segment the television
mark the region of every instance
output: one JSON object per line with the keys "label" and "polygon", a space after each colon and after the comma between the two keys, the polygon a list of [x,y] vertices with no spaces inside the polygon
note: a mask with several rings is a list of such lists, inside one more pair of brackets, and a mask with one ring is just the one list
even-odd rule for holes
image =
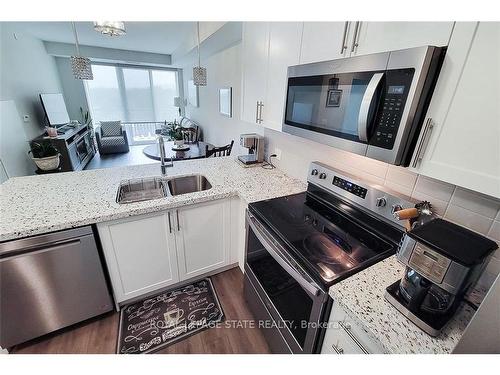
{"label": "television", "polygon": [[57,127],[63,125],[68,124],[70,121],[64,99],[63,95],[60,93],[53,94],[40,94],[40,99],[47,119],[50,126]]}

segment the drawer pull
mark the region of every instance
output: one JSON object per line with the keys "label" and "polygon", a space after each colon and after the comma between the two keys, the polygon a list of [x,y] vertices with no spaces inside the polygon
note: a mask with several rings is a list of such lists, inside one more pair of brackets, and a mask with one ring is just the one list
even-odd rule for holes
{"label": "drawer pull", "polygon": [[356,337],[353,334],[351,330],[351,327],[349,323],[339,322],[340,327],[341,327],[356,345],[362,350],[364,354],[369,354],[369,353]]}
{"label": "drawer pull", "polygon": [[333,350],[337,353],[335,354],[344,354],[344,352],[343,348],[339,347],[338,342],[337,340],[337,345],[333,344],[332,345]]}

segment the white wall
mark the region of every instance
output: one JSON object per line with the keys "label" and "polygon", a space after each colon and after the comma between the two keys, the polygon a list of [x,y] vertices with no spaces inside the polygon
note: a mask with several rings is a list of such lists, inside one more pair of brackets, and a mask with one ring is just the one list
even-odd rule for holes
{"label": "white wall", "polygon": [[20,116],[30,115],[30,122],[23,123],[28,140],[44,133],[44,115],[38,94],[43,93],[58,93],[62,90],[54,58],[46,53],[42,41],[24,33],[17,23],[1,22],[0,27],[0,49],[0,68],[1,72],[0,79],[0,100],[14,100]]}
{"label": "white wall", "polygon": [[[186,116],[192,119],[200,124],[203,130],[204,140],[217,146],[221,146],[230,143],[233,139],[235,143],[231,154],[235,156],[243,153],[247,150],[239,146],[239,135],[242,133],[252,133],[257,132],[263,135],[263,128],[260,126],[240,121],[241,105],[241,43],[213,55],[202,61],[201,65],[207,68],[207,86],[203,87],[199,87],[199,107],[196,108],[188,104],[186,108]],[[232,87],[233,91],[233,118],[228,118],[219,114],[218,109],[218,87]],[[195,62],[193,61],[183,67],[184,92],[187,98],[187,81],[192,78],[192,68]]]}

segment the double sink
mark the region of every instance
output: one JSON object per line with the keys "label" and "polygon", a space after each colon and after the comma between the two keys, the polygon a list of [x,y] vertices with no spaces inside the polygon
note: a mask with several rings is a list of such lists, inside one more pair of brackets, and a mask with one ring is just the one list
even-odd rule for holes
{"label": "double sink", "polygon": [[144,201],[166,197],[208,190],[212,187],[210,183],[205,176],[198,174],[194,175],[168,178],[156,177],[152,177],[128,180],[122,181],[119,186],[116,199],[117,203],[123,204]]}

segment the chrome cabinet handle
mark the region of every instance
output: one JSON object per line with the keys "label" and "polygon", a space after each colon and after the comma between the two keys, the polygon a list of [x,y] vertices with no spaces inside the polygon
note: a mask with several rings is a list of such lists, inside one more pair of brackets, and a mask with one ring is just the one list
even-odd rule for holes
{"label": "chrome cabinet handle", "polygon": [[418,146],[414,161],[413,162],[412,167],[416,168],[419,162],[423,161],[423,156],[427,147],[434,125],[432,118],[428,118],[427,120],[421,140]]}
{"label": "chrome cabinet handle", "polygon": [[256,120],[255,118],[256,123],[259,123],[259,101],[257,101],[256,104]]}
{"label": "chrome cabinet handle", "polygon": [[354,335],[351,330],[351,329],[350,325],[346,324],[343,322],[339,322],[340,327],[344,329],[344,330],[347,334],[353,341],[363,352],[365,354],[369,354],[369,353],[356,337]]}
{"label": "chrome cabinet handle", "polygon": [[172,233],[172,229],[170,216],[170,212],[166,213],[168,214],[168,219],[169,229],[169,233]]}
{"label": "chrome cabinet handle", "polygon": [[261,100],[259,103],[260,110],[259,115],[259,123],[262,123],[263,122],[262,115],[262,110],[264,106],[263,102]]}
{"label": "chrome cabinet handle", "polygon": [[344,52],[348,47],[346,43],[347,32],[349,27],[349,22],[347,21],[345,21],[344,29],[343,34],[341,48],[340,54],[342,55]]}
{"label": "chrome cabinet handle", "polygon": [[177,226],[177,230],[180,231],[179,215],[179,214],[178,210],[176,210]]}
{"label": "chrome cabinet handle", "polygon": [[354,50],[359,46],[358,42],[360,25],[361,22],[360,21],[356,21],[355,26],[353,41],[351,49],[351,53],[356,51]]}
{"label": "chrome cabinet handle", "polygon": [[332,347],[334,351],[338,354],[344,354],[344,352],[343,348],[339,347],[339,344],[337,340],[337,344],[332,344]]}

